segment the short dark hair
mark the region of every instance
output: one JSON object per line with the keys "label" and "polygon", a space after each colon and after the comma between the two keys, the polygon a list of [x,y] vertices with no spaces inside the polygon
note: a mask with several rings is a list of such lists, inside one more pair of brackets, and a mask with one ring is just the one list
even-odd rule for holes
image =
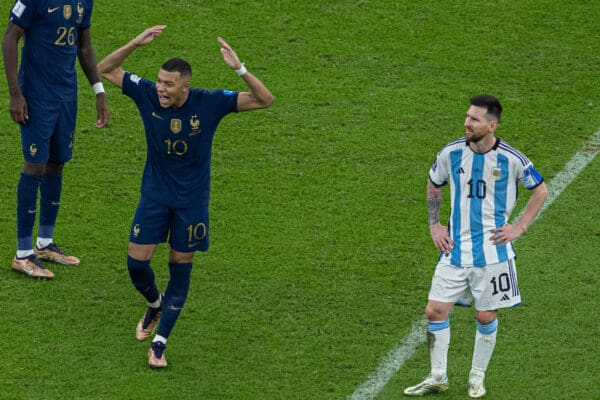
{"label": "short dark hair", "polygon": [[494,96],[486,94],[479,95],[473,96],[470,100],[471,105],[482,107],[486,108],[487,114],[491,115],[496,118],[498,122],[500,121],[502,112],[502,107],[498,99]]}
{"label": "short dark hair", "polygon": [[179,72],[182,77],[186,77],[191,78],[192,73],[192,69],[190,64],[186,61],[180,58],[171,58],[164,63],[161,68],[166,71],[171,72]]}

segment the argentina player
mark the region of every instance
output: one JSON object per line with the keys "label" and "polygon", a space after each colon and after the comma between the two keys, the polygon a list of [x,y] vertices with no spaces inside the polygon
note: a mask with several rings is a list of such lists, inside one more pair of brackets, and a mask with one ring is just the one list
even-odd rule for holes
{"label": "argentina player", "polygon": [[[542,207],[548,193],[544,180],[526,156],[495,136],[502,111],[499,101],[491,95],[481,95],[471,98],[465,121],[465,136],[446,145],[438,154],[430,170],[427,191],[427,199],[430,231],[433,241],[441,255],[433,277],[426,310],[431,366],[430,374],[422,383],[405,389],[405,395],[418,396],[446,391],[449,386],[446,373],[448,348],[450,343],[450,327],[449,316],[455,303],[459,301],[466,291],[474,300],[477,327],[468,392],[470,397],[477,398],[485,395],[484,376],[495,346],[498,323],[496,310],[520,304],[521,298],[518,286],[513,241],[524,233]],[[507,223],[516,203],[519,182],[533,193],[521,218],[513,225]],[[450,185],[451,212],[448,226],[440,225],[441,186]]]}

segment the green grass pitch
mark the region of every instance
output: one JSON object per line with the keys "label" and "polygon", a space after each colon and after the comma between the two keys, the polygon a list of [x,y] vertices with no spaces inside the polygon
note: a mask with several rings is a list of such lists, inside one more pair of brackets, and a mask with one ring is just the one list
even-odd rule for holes
{"label": "green grass pitch", "polygon": [[[173,56],[185,57],[193,66],[193,86],[245,90],[243,82],[222,62],[216,38],[224,37],[277,98],[270,109],[225,117],[216,135],[213,153],[210,251],[196,256],[189,299],[169,340],[167,370],[154,372],[147,367],[147,345],[134,340],[134,329],[145,305],[130,283],[125,264],[129,225],[137,202],[145,149],[141,120],[132,102],[106,83],[111,118],[109,128],[94,130],[93,94],[81,73],[75,157],[65,168],[64,194],[55,239],[63,248],[83,259],[80,267],[53,266],[55,281],[39,282],[12,272],[9,263],[16,249],[15,210],[16,185],[22,164],[18,126],[10,121],[5,78],[0,81],[2,171],[0,175],[0,261],[0,399],[344,399],[351,395],[422,317],[436,256],[426,223],[425,187],[430,163],[441,146],[462,134],[469,96],[487,91],[498,96],[506,109],[497,134],[528,155],[549,182],[600,126],[599,57],[598,46],[600,9],[595,2],[549,0],[454,2],[378,0],[288,1],[96,1],[92,33],[99,60],[150,25],[169,25],[155,42],[134,52],[123,67],[153,80],[161,63]],[[591,399],[598,395],[598,294],[600,247],[598,188],[600,161],[597,157],[538,219],[516,245],[523,307],[500,312],[498,344],[487,375],[488,399]],[[464,399],[475,330],[472,310],[460,309],[453,314],[449,369],[451,388],[443,399]],[[376,397],[381,400],[402,398],[402,389],[424,378],[429,368],[427,349],[423,344]],[[163,289],[167,278],[167,246],[161,244],[152,264]],[[527,193],[522,190],[517,211],[526,203]]]}

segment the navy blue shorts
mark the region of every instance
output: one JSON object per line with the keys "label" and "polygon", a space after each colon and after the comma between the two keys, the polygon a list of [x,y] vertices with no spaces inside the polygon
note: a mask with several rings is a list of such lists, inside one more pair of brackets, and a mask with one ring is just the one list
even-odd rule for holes
{"label": "navy blue shorts", "polygon": [[163,243],[168,242],[173,250],[180,252],[207,251],[209,246],[209,225],[208,204],[201,204],[188,208],[172,208],[143,197],[139,201],[130,231],[130,242],[142,245]]}
{"label": "navy blue shorts", "polygon": [[25,160],[34,163],[46,164],[49,160],[57,163],[64,163],[72,159],[75,132],[77,108],[77,102],[52,102],[33,99],[27,99],[29,118],[26,124],[20,124],[21,132],[22,151]]}

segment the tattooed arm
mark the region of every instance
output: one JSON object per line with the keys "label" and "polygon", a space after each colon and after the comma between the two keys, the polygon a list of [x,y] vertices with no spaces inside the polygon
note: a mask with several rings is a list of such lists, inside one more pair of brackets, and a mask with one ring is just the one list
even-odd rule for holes
{"label": "tattooed arm", "polygon": [[440,216],[441,198],[442,200],[441,188],[436,186],[430,181],[428,181],[427,188],[427,197],[428,221],[433,242],[438,250],[446,255],[448,255],[453,247],[454,243],[448,233],[448,227],[441,225],[439,221]]}

